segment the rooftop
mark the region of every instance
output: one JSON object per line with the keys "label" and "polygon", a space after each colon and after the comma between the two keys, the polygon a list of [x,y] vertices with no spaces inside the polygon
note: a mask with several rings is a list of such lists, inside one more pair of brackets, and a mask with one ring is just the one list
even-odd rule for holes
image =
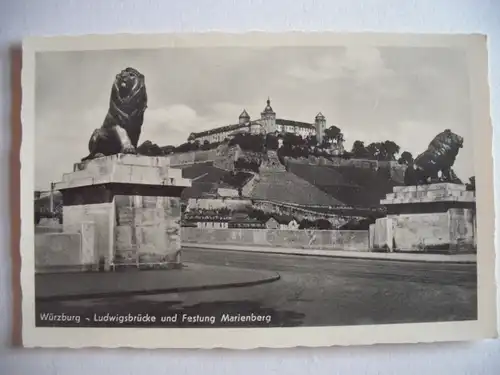
{"label": "rooftop", "polygon": [[315,126],[313,124],[299,121],[284,119],[276,119],[276,124],[280,125],[289,126],[294,126],[312,129],[315,129]]}
{"label": "rooftop", "polygon": [[239,118],[241,119],[243,118],[250,119],[250,117],[247,111],[244,109],[242,113],[240,114]]}
{"label": "rooftop", "polygon": [[267,104],[262,113],[264,114],[267,113],[273,113],[274,115],[274,112],[270,104],[270,99],[268,96],[267,103]]}

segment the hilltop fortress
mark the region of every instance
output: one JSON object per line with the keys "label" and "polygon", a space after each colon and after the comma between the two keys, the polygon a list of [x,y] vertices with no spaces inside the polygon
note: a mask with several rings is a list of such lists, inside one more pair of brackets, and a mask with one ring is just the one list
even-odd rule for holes
{"label": "hilltop fortress", "polygon": [[[269,98],[258,120],[252,120],[246,109],[241,113],[237,123],[200,132],[191,133],[188,139],[188,143],[213,144],[217,147],[207,149],[200,148],[189,152],[172,153],[167,156],[172,167],[183,169],[183,177],[192,179],[192,186],[184,191],[182,200],[191,202],[187,206],[207,209],[234,206],[241,200],[269,212],[280,212],[307,219],[326,218],[332,222],[337,221],[345,222],[354,217],[374,216],[372,209],[380,208],[380,200],[396,186],[402,184],[405,167],[396,161],[384,161],[353,158],[344,158],[339,154],[329,153],[324,156],[292,157],[287,156],[279,158],[279,150],[283,145],[282,139],[289,133],[299,136],[304,139],[315,137],[315,144],[325,146],[331,149],[343,149],[342,138],[338,144],[329,144],[328,138],[325,134],[328,128],[326,118],[322,113],[318,113],[312,123],[278,118]],[[277,149],[265,149],[260,152],[245,150],[231,139],[245,134],[265,136],[271,134],[281,141]],[[258,164],[255,170],[238,167],[237,161],[241,159],[252,160]]]}
{"label": "hilltop fortress", "polygon": [[304,138],[310,136],[316,136],[318,143],[322,142],[326,127],[326,118],[321,112],[316,115],[314,119],[314,123],[310,123],[286,119],[277,118],[276,114],[271,106],[271,102],[268,97],[267,104],[261,113],[260,119],[252,120],[246,109],[241,113],[237,123],[195,133],[191,133],[189,137],[189,141],[198,141],[202,143],[206,141],[210,143],[220,142],[238,133],[260,134],[275,133],[291,133],[299,135]]}

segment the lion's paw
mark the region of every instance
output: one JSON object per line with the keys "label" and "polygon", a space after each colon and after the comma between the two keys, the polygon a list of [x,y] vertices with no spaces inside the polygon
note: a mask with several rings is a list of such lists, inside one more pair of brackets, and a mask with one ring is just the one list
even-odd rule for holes
{"label": "lion's paw", "polygon": [[135,154],[137,153],[135,148],[131,145],[125,145],[122,149],[121,153],[122,152],[124,154]]}

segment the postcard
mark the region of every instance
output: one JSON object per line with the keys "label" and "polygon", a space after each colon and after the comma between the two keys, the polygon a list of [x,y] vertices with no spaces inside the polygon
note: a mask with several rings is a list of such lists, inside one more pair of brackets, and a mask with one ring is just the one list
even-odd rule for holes
{"label": "postcard", "polygon": [[353,34],[288,32],[282,33],[253,32],[237,34],[224,33],[34,37],[24,40],[22,65],[21,234],[22,339],[24,347],[232,348],[237,349],[475,340],[497,337],[496,312],[492,138],[489,108],[487,40],[484,35]]}

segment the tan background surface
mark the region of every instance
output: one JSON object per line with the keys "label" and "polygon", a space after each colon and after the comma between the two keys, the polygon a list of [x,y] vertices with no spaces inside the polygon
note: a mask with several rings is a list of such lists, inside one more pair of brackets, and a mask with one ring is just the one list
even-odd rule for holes
{"label": "tan background surface", "polygon": [[[141,8],[135,1],[125,2],[111,1],[95,7],[86,4],[61,1],[19,1],[1,5],[1,82],[3,91],[1,113],[3,122],[2,131],[2,196],[4,207],[10,207],[14,225],[7,230],[7,212],[2,213],[2,237],[5,249],[9,248],[9,236],[14,250],[20,233],[16,229],[17,192],[16,179],[19,164],[16,151],[19,147],[20,129],[14,128],[10,146],[8,134],[9,47],[28,34],[45,34],[135,31],[160,31],[194,29],[287,29],[291,27],[312,30],[337,27],[343,30],[426,31],[486,32],[490,34],[491,78],[493,93],[493,122],[497,123],[500,113],[499,65],[500,61],[500,11],[494,2],[463,1],[458,3],[451,0],[439,2],[388,2],[378,7],[359,1],[339,3],[334,1],[310,2],[305,1],[285,5],[284,1],[268,2],[243,2],[238,6],[222,0],[217,6],[182,4],[154,1],[149,7]],[[19,351],[4,348],[11,341],[9,332],[16,331],[17,323],[11,324],[13,305],[14,316],[18,316],[19,295],[15,296],[12,306],[11,277],[15,288],[18,277],[15,266],[11,269],[9,251],[4,251],[2,256],[0,301],[2,321],[1,328],[3,345],[0,362],[1,373],[118,373],[157,372],[170,373],[181,372],[228,373],[343,373],[442,373],[457,374],[464,373],[487,374],[496,373],[500,367],[499,343],[491,341],[473,344],[439,344],[327,349],[296,349],[271,351],[231,352],[217,350],[213,352],[162,351],[150,352],[125,350],[121,353],[109,350],[98,353],[94,350],[57,352],[53,350]],[[10,172],[11,195],[7,195]],[[14,251],[14,261],[18,253]]]}

